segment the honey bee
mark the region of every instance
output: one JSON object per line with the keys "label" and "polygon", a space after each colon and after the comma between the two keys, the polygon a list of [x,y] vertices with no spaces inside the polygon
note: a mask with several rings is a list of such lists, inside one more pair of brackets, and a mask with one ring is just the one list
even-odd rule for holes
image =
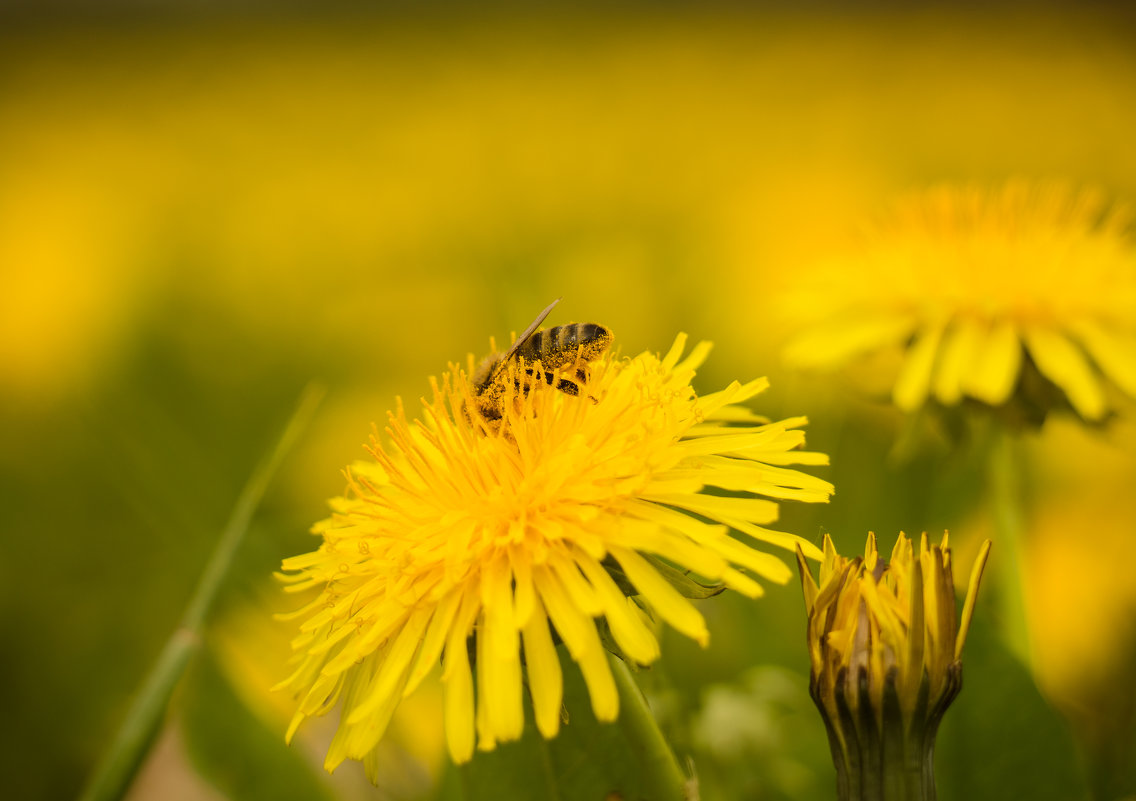
{"label": "honey bee", "polygon": [[[504,353],[494,353],[484,359],[472,376],[477,407],[486,420],[495,421],[502,417],[502,401],[509,375],[508,365],[514,361],[522,368],[525,376],[543,381],[570,395],[579,395],[588,378],[588,363],[597,359],[608,349],[613,339],[611,331],[602,325],[591,323],[572,323],[543,330],[536,330],[559,302],[559,297],[546,307]],[[527,393],[530,385],[523,384],[520,371],[515,374],[514,385],[518,393]]]}

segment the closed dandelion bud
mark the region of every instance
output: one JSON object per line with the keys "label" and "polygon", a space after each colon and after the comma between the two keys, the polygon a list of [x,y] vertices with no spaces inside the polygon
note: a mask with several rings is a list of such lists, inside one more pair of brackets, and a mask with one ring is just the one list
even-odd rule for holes
{"label": "closed dandelion bud", "polygon": [[808,616],[807,636],[810,659],[810,692],[825,722],[837,774],[838,798],[842,801],[901,801],[935,799],[933,743],[943,715],[962,687],[961,656],[990,542],[984,543],[973,570],[961,618],[957,615],[950,551],[946,534],[941,545],[930,545],[924,533],[917,549],[901,532],[888,562],[880,559],[874,534],[869,535],[864,557],[848,559],[837,554],[830,538],[826,536],[819,585],[813,579],[801,550],[797,554]]}

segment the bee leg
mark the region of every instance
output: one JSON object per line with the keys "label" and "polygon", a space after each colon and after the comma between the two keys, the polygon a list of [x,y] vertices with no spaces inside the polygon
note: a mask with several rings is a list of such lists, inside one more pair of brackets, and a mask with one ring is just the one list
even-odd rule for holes
{"label": "bee leg", "polygon": [[579,396],[579,386],[571,380],[562,378],[557,383],[556,388],[564,393],[575,396]]}

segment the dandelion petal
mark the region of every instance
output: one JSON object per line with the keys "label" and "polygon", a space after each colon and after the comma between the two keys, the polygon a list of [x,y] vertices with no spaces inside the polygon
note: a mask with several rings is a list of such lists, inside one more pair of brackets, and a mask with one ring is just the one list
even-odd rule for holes
{"label": "dandelion petal", "polygon": [[1074,408],[1087,420],[1096,420],[1103,416],[1105,409],[1104,395],[1099,382],[1090,369],[1085,357],[1066,337],[1047,328],[1033,326],[1026,331],[1026,343],[1034,360],[1042,374],[1063,390]]}
{"label": "dandelion petal", "polygon": [[1014,324],[1009,321],[1002,321],[991,328],[977,352],[965,379],[967,392],[976,398],[991,405],[1000,405],[1008,399],[1013,391],[1019,376],[1022,357],[1022,344]]}

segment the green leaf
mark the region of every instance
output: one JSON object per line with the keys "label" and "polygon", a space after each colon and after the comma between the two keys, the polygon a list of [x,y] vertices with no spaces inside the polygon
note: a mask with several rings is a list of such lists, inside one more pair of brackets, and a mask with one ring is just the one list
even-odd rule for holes
{"label": "green leaf", "polygon": [[247,708],[234,692],[211,657],[203,655],[191,673],[183,702],[182,725],[190,758],[200,774],[232,801],[332,801],[335,797],[322,773],[303,758],[299,750],[285,745],[282,731],[272,731]]}
{"label": "green leaf", "polygon": [[658,558],[648,554],[643,555],[666,580],[684,597],[692,599],[704,599],[721,594],[726,588],[724,583],[704,584],[692,578],[690,571],[681,571]]}
{"label": "green leaf", "polygon": [[566,722],[556,738],[546,742],[535,729],[530,706],[526,703],[526,735],[518,742],[499,745],[493,752],[478,753],[470,763],[457,769],[457,778],[447,782],[441,794],[442,801],[601,801],[608,798],[638,799],[675,797],[675,792],[657,790],[658,777],[654,775],[644,752],[629,738],[625,720],[609,724],[599,723],[592,713],[586,686],[578,669],[561,647],[559,652],[564,673]]}
{"label": "green leaf", "polygon": [[[691,577],[690,571],[683,571],[650,554],[641,554],[683,597],[694,599],[704,599],[721,594],[726,588],[724,583],[704,584]],[[629,596],[638,595],[638,591],[629,580],[617,562],[608,556],[603,562],[603,566],[623,592]]]}

